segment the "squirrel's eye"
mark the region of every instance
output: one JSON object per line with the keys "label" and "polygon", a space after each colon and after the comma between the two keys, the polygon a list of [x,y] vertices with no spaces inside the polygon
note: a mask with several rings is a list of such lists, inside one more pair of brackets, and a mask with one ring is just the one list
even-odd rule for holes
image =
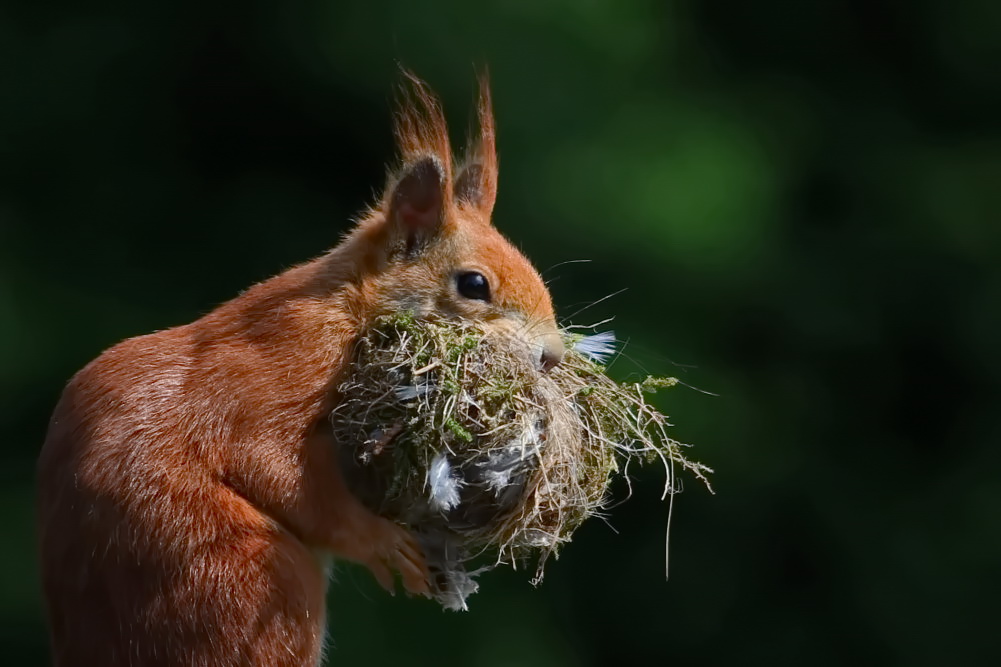
{"label": "squirrel's eye", "polygon": [[465,298],[486,301],[490,301],[490,290],[488,280],[480,273],[472,271],[458,274],[456,278],[457,291]]}

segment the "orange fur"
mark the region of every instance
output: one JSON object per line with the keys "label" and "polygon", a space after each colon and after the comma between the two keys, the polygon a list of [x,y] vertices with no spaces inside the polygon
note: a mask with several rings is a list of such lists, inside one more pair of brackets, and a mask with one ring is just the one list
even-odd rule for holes
{"label": "orange fur", "polygon": [[[418,314],[478,320],[530,339],[550,362],[562,353],[549,295],[534,268],[490,224],[496,189],[494,126],[485,80],[481,85],[479,139],[456,176],[441,105],[421,82],[409,74],[409,101],[398,115],[397,134],[403,164],[380,202],[335,249],[256,286],[193,323],[125,341],[108,350],[72,377],[55,410],[38,467],[40,552],[54,658],[56,665],[316,665],[322,652],[327,557],[345,558],[365,565],[391,591],[395,570],[410,593],[428,593],[427,569],[418,547],[406,528],[371,513],[348,491],[338,469],[336,446],[326,421],[356,338],[377,316],[408,309]],[[473,270],[484,273],[493,293],[489,302],[466,299],[456,292],[456,273]],[[452,193],[457,177],[464,185],[462,198]]]}

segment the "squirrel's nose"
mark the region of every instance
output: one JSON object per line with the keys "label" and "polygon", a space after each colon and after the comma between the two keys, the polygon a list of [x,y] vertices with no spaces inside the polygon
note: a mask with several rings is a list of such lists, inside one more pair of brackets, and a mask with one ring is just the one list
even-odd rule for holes
{"label": "squirrel's nose", "polygon": [[565,349],[562,337],[556,333],[552,333],[544,336],[540,339],[541,347],[540,367],[543,371],[547,371],[559,364],[562,359]]}

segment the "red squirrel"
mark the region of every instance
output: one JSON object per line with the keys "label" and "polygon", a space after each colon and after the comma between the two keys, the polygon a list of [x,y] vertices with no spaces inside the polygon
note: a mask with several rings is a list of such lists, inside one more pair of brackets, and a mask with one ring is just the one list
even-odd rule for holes
{"label": "red squirrel", "polygon": [[419,316],[473,320],[532,342],[537,364],[551,368],[564,354],[549,293],[536,270],[490,223],[498,183],[494,125],[488,85],[482,81],[478,107],[479,131],[462,162],[454,163],[440,103],[422,82],[407,74],[407,94],[397,115],[396,134],[402,161],[381,198],[339,245],[320,257],[254,286],[193,323],[119,342],[70,379],[53,414],[38,465],[39,537],[44,590],[55,665],[314,665],[321,661],[325,634],[325,597],[330,557],[364,564],[384,588],[393,591],[396,572],[409,594],[429,594],[429,572],[420,548],[408,528],[371,513],[349,492],[338,466],[337,446],[326,424],[340,380],[351,361],[353,344],[376,318],[408,310]]}

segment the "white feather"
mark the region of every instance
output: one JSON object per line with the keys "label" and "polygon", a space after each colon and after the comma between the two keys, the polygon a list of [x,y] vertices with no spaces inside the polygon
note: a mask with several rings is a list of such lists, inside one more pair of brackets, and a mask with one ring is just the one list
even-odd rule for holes
{"label": "white feather", "polygon": [[487,454],[487,461],[482,466],[486,486],[499,495],[511,482],[511,477],[513,473],[521,468],[524,461],[539,454],[542,430],[539,423],[535,423],[525,429],[504,448],[492,451]]}
{"label": "white feather", "polygon": [[440,452],[433,460],[427,474],[427,482],[430,489],[430,502],[434,509],[441,512],[446,512],[458,506],[460,500],[459,495],[460,480],[452,475],[451,466],[446,455]]}
{"label": "white feather", "polygon": [[498,494],[510,484],[510,479],[513,469],[513,465],[499,468],[490,468],[484,471],[485,480],[487,487],[493,490],[495,494]]}
{"label": "white feather", "polygon": [[425,384],[409,385],[403,385],[396,387],[395,392],[397,400],[406,401],[427,395],[434,386],[426,383]]}
{"label": "white feather", "polygon": [[437,594],[438,600],[445,609],[452,611],[468,611],[466,600],[469,596],[478,591],[478,585],[474,579],[478,572],[468,573],[461,569],[457,568],[444,571],[447,583],[443,590]]}
{"label": "white feather", "polygon": [[616,352],[616,340],[614,331],[607,331],[598,333],[579,339],[574,345],[574,349],[581,354],[585,355],[594,362],[603,364],[606,360]]}

